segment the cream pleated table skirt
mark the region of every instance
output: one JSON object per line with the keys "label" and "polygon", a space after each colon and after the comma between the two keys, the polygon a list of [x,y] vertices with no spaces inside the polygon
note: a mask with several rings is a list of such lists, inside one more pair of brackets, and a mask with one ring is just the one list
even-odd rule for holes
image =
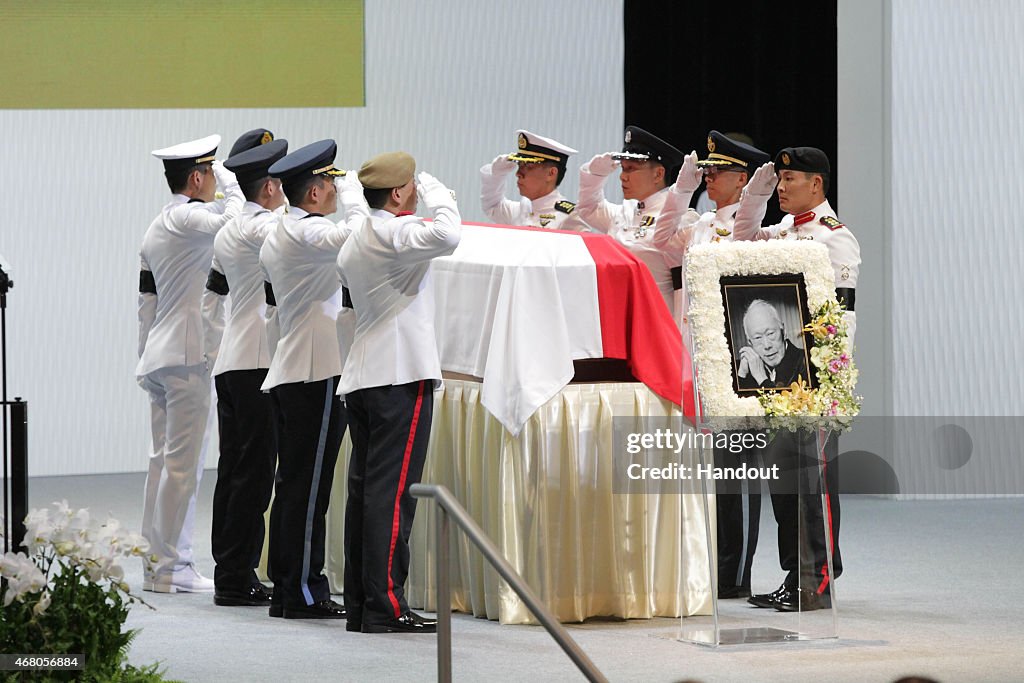
{"label": "cream pleated table skirt", "polygon": [[[446,379],[444,391],[436,393],[431,438],[422,481],[447,486],[552,612],[563,622],[578,622],[590,617],[645,618],[711,614],[711,589],[702,495],[612,493],[613,418],[637,421],[634,431],[644,431],[644,417],[679,416],[679,409],[638,383],[571,384],[538,410],[515,438],[480,404],[480,383]],[[451,541],[452,608],[509,624],[536,623],[528,609],[460,532]],[[411,538],[411,563],[406,597],[412,607],[435,611],[435,503],[420,500]],[[334,592],[341,592],[343,581],[343,537],[347,466],[351,443],[346,434],[335,475],[327,523],[327,574]],[[708,513],[714,525],[714,504]]]}

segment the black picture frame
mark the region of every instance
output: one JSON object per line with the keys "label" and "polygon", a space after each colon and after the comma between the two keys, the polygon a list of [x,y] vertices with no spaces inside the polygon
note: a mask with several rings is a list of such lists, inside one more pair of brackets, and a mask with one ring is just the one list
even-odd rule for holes
{"label": "black picture frame", "polygon": [[[725,316],[725,334],[731,359],[733,389],[738,396],[756,396],[760,391],[775,392],[787,389],[800,377],[813,389],[818,386],[815,369],[809,356],[814,344],[813,334],[802,331],[811,321],[803,273],[773,275],[763,274],[719,277]],[[765,325],[763,334],[755,334],[753,341],[747,338],[744,321],[749,312],[752,323]],[[758,383],[755,372],[744,366],[744,356],[750,357],[764,369],[765,379]],[[781,324],[780,333],[771,332],[775,319]]]}

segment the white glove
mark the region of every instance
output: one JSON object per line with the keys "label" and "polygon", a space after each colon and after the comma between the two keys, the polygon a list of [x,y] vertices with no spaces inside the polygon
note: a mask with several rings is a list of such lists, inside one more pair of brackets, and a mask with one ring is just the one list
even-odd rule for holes
{"label": "white glove", "polygon": [[599,176],[608,176],[620,165],[619,161],[615,160],[610,152],[596,155],[588,162],[588,169],[591,174]]}
{"label": "white glove", "polygon": [[518,164],[508,158],[508,155],[501,155],[496,157],[491,164],[491,174],[497,176],[501,176],[509,174],[517,170]]}
{"label": "white glove", "polygon": [[417,176],[417,192],[419,200],[431,214],[436,214],[439,209],[447,209],[458,212],[454,194],[442,183],[431,175],[425,172],[420,172]]}
{"label": "white glove", "polygon": [[365,204],[365,199],[362,185],[358,178],[357,171],[348,171],[344,176],[334,177],[334,183],[343,208],[347,209],[357,205]]}
{"label": "white glove", "polygon": [[224,167],[223,162],[215,159],[212,163],[212,169],[216,179],[217,184],[220,188],[225,189],[233,185],[237,185],[238,181],[234,173]]}
{"label": "white glove", "polygon": [[685,156],[676,180],[674,188],[677,193],[684,194],[692,194],[699,186],[702,181],[703,175],[702,171],[697,165],[698,155],[694,150]]}
{"label": "white glove", "polygon": [[361,195],[363,191],[363,187],[359,179],[356,171],[349,171],[343,176],[336,176],[334,179],[334,184],[339,195],[349,192],[357,192]]}
{"label": "white glove", "polygon": [[770,196],[773,192],[778,182],[778,177],[775,172],[774,166],[772,162],[767,162],[758,168],[749,180],[745,190],[748,194],[759,196]]}

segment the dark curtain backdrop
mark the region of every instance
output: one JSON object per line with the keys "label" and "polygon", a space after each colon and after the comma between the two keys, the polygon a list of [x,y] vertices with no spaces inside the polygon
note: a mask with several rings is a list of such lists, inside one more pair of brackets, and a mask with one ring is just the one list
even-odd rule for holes
{"label": "dark curtain backdrop", "polygon": [[[625,62],[624,67],[625,125],[637,125],[669,141],[685,153],[695,148],[702,159],[706,154],[707,131],[744,132],[753,138],[756,146],[773,156],[785,146],[814,146],[828,154],[832,169],[829,199],[837,211],[837,37],[835,0],[807,0],[755,3],[625,0]],[[765,222],[775,223],[782,215],[773,196]]]}

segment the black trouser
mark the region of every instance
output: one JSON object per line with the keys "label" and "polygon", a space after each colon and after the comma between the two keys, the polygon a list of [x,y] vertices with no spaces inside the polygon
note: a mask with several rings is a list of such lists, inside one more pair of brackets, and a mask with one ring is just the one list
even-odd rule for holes
{"label": "black trouser", "polygon": [[[829,590],[828,582],[826,544],[831,542],[832,548],[834,578],[842,573],[842,562],[838,542],[840,512],[838,494],[838,440],[833,433],[825,443],[824,485],[827,492],[825,510],[822,509],[822,479],[819,475],[815,434],[810,431],[780,431],[766,449],[765,460],[767,465],[779,464],[779,480],[769,480],[773,510],[778,524],[778,541],[780,565],[786,573],[785,586],[809,588],[819,593]],[[826,537],[824,516],[828,515],[831,540]]]}
{"label": "black trouser", "polygon": [[[724,479],[716,482],[717,539],[718,553],[718,590],[750,592],[751,568],[758,541],[761,503],[761,481]],[[714,454],[716,467],[760,466],[761,448],[754,447],[737,452],[715,447]]]}
{"label": "black trouser", "polygon": [[215,377],[218,402],[219,449],[218,476],[213,498],[212,551],[216,563],[214,579],[218,590],[243,590],[259,582],[254,571],[259,563],[265,534],[264,515],[271,498],[277,452],[277,435],[271,397],[259,389],[267,375],[267,368],[224,372]]}
{"label": "black trouser", "polygon": [[410,556],[408,543],[417,501],[408,492],[409,487],[421,479],[429,439],[433,402],[433,381],[427,380],[402,385],[368,388],[345,395],[351,422],[352,451],[348,474],[348,494],[345,524],[345,600],[350,622],[378,624],[401,615],[409,609],[404,594]]}
{"label": "black trouser", "polygon": [[280,434],[275,494],[271,515],[269,572],[274,584],[273,602],[288,606],[310,605],[330,597],[329,581],[322,574],[325,557],[326,516],[337,457],[346,426],[346,410],[335,393],[338,383],[338,377],[315,382],[284,384],[271,389]]}

